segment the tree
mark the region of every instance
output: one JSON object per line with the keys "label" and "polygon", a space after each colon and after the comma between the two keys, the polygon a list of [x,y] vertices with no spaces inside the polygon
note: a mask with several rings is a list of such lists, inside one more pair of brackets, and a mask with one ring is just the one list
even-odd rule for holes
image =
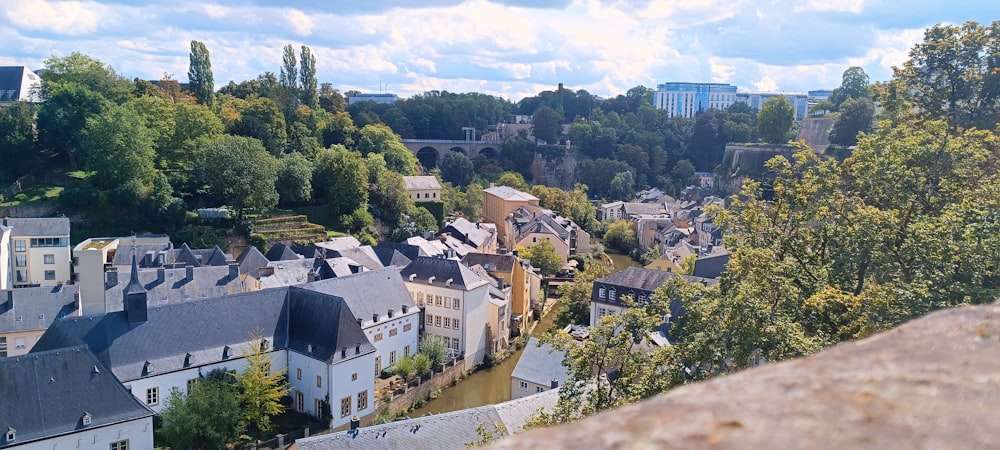
{"label": "tree", "polygon": [[359,153],[348,150],[342,146],[332,146],[328,150],[320,152],[314,164],[314,171],[313,184],[318,193],[322,195],[328,203],[331,216],[335,218],[351,213],[367,204],[369,197],[369,176],[365,160]]}
{"label": "tree", "polygon": [[[413,356],[413,362],[414,372],[416,376],[421,377],[425,376],[430,373],[431,369],[431,363],[429,357],[424,353],[419,353]],[[442,347],[443,349],[443,342]]]}
{"label": "tree", "polygon": [[687,186],[690,182],[695,173],[694,166],[688,160],[683,159],[676,162],[670,173],[679,186]]}
{"label": "tree", "polygon": [[290,44],[286,44],[283,49],[283,63],[279,75],[279,83],[283,88],[294,95],[298,92],[299,88],[298,81],[298,72],[296,56],[293,46]]}
{"label": "tree", "polygon": [[521,191],[526,192],[531,189],[520,173],[512,172],[505,172],[497,179],[496,184],[500,186],[508,186]]}
{"label": "tree", "polygon": [[464,186],[469,182],[474,170],[473,162],[462,152],[449,151],[444,156],[440,165],[441,175],[444,180],[457,186]]}
{"label": "tree", "polygon": [[561,284],[558,289],[560,307],[557,313],[555,321],[557,327],[562,328],[571,324],[582,324],[589,325],[591,320],[590,314],[593,282],[610,274],[610,268],[603,260],[588,262],[585,270],[578,271],[573,282]]}
{"label": "tree", "polygon": [[386,221],[392,223],[397,222],[402,214],[410,210],[413,206],[413,201],[410,197],[405,185],[405,181],[402,175],[392,171],[387,170],[383,172],[370,195],[371,202],[376,208],[377,216]]}
{"label": "tree", "polygon": [[480,221],[482,210],[483,188],[477,183],[470,183],[466,188],[464,192],[460,189],[447,182],[442,182],[442,201],[444,204],[444,210],[446,214],[459,213],[465,218],[472,222]]}
{"label": "tree", "polygon": [[209,52],[206,46],[202,42],[192,40],[190,45],[191,49],[190,56],[190,62],[188,74],[189,82],[189,88],[193,93],[198,102],[202,104],[211,106],[214,101],[214,78],[211,65]]}
{"label": "tree", "polygon": [[286,155],[279,159],[280,166],[276,182],[276,189],[281,203],[301,203],[308,202],[312,195],[312,163],[300,153],[294,152]]}
{"label": "tree", "polygon": [[559,113],[547,106],[541,106],[532,114],[532,132],[536,139],[540,140],[552,145],[558,144],[560,139],[561,133],[562,118]]}
{"label": "tree", "polygon": [[794,118],[794,112],[788,100],[783,96],[777,96],[769,99],[764,102],[758,114],[758,131],[761,139],[767,143],[778,144],[787,143],[786,135],[792,125]]}
{"label": "tree", "polygon": [[334,89],[331,83],[322,83],[318,94],[319,98],[319,106],[332,114],[335,114],[341,112],[345,112],[346,106],[346,100],[342,94],[336,89]]}
{"label": "tree", "polygon": [[829,100],[833,105],[833,110],[839,110],[843,103],[849,99],[857,99],[870,98],[871,94],[870,85],[868,76],[861,67],[853,66],[844,71],[842,77],[842,84],[830,94]]}
{"label": "tree", "polygon": [[98,94],[109,101],[116,103],[123,103],[132,97],[132,83],[109,66],[98,60],[86,55],[76,52],[63,57],[55,57],[45,60],[45,68],[40,75],[42,79],[42,96],[47,99],[53,91],[58,88],[73,85],[81,86],[87,90]]}
{"label": "tree", "polygon": [[609,195],[611,199],[628,201],[633,197],[635,190],[635,183],[633,175],[631,171],[625,171],[617,174],[611,179]]}
{"label": "tree", "polygon": [[398,361],[389,369],[392,373],[401,377],[405,381],[409,380],[415,373],[414,365],[412,357],[404,357]]}
{"label": "tree", "polygon": [[250,208],[262,210],[274,207],[279,199],[275,186],[278,175],[279,163],[256,139],[229,135],[225,135],[208,143],[202,151],[198,163],[201,179],[210,186],[213,194],[226,203],[236,207],[239,217],[243,218],[245,209]]}
{"label": "tree", "polygon": [[243,355],[246,360],[246,367],[244,371],[236,375],[237,381],[240,388],[238,398],[248,429],[260,436],[272,430],[271,418],[282,413],[285,409],[281,402],[281,398],[287,395],[290,391],[285,378],[286,368],[272,370],[269,354],[273,344],[262,336],[262,330],[251,331],[247,347],[243,351]]}
{"label": "tree", "polygon": [[829,134],[830,142],[834,144],[846,147],[856,145],[858,133],[863,132],[870,132],[873,124],[875,113],[875,109],[871,100],[867,98],[854,99],[850,98],[841,105],[839,115]]}
{"label": "tree", "polygon": [[435,335],[429,335],[422,340],[419,345],[419,353],[418,358],[421,354],[427,359],[432,369],[436,370],[440,370],[446,358],[448,349],[445,347],[443,339]]}
{"label": "tree", "polygon": [[88,118],[99,113],[112,104],[100,94],[78,83],[70,82],[47,88],[46,101],[39,106],[37,121],[39,147],[64,155],[66,161],[72,169],[77,169],[79,165],[80,140]]}
{"label": "tree", "polygon": [[637,247],[636,235],[633,224],[627,220],[619,220],[608,225],[604,235],[604,242],[611,247],[621,252],[626,253]]}
{"label": "tree", "polygon": [[382,154],[389,169],[403,175],[415,175],[418,162],[415,155],[403,145],[400,137],[385,125],[366,125],[358,132],[357,148],[365,157],[370,153]]}
{"label": "tree", "polygon": [[239,391],[235,378],[223,369],[217,369],[189,384],[190,388],[186,394],[176,389],[172,389],[159,416],[163,421],[157,437],[163,442],[157,446],[168,446],[172,448],[189,448],[212,449],[226,448],[227,444],[234,443],[245,430],[245,424],[238,399]]}
{"label": "tree", "polygon": [[309,47],[303,45],[301,48],[301,68],[300,72],[301,80],[301,99],[302,103],[314,109],[319,108],[319,93],[317,89],[316,68],[316,59]]}
{"label": "tree", "polygon": [[269,98],[252,96],[245,101],[236,99],[232,102],[238,117],[227,127],[227,131],[232,134],[258,139],[272,155],[277,156],[283,153],[287,144],[287,132],[285,118],[277,104]]}
{"label": "tree", "polygon": [[34,148],[34,122],[35,108],[31,104],[23,102],[15,102],[8,106],[0,107],[0,159],[6,162],[0,166],[0,182],[4,185],[33,170],[38,162],[37,153]]}
{"label": "tree", "polygon": [[87,124],[82,134],[81,148],[87,168],[97,172],[97,176],[93,178],[93,182],[102,189],[110,190],[127,186],[135,193],[137,198],[147,195],[152,186],[155,175],[153,141],[139,115],[132,107],[125,105],[113,105],[103,112],[87,119]]}
{"label": "tree", "polygon": [[555,275],[559,270],[563,263],[562,257],[556,252],[553,244],[547,239],[543,239],[520,252],[520,257],[527,259],[531,262],[532,266],[539,269],[545,275]]}

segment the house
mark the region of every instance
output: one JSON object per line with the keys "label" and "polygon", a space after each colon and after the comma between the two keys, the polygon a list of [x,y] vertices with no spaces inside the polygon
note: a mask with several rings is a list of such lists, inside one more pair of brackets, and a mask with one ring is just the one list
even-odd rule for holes
{"label": "house", "polygon": [[510,232],[507,228],[506,222],[509,215],[519,208],[533,206],[539,208],[539,199],[532,195],[507,186],[493,186],[484,190],[483,199],[483,220],[496,225],[501,246],[505,248],[514,248],[510,240]]}
{"label": "house", "polygon": [[25,66],[0,66],[0,106],[4,106],[16,102],[20,102],[37,103],[41,102],[41,78],[36,74]]}
{"label": "house", "polygon": [[540,411],[551,412],[559,399],[558,390],[551,390],[540,394],[500,403],[446,413],[425,416],[314,436],[297,440],[290,448],[294,450],[313,450],[344,449],[371,450],[394,449],[448,450],[466,448],[483,438],[478,429],[485,426],[487,430],[501,437],[509,436],[523,431],[528,420]]}
{"label": "house", "polygon": [[311,283],[303,287],[310,290],[341,297],[356,318],[366,337],[375,346],[374,367],[374,375],[379,376],[383,370],[392,366],[400,359],[410,356],[418,351],[420,331],[420,311],[404,284],[398,269],[394,267],[380,269]]}
{"label": "house", "polygon": [[425,202],[438,202],[442,200],[441,195],[442,187],[435,176],[403,176],[407,192],[413,201],[418,203]]}
{"label": "house", "polygon": [[460,217],[445,223],[444,227],[438,232],[438,236],[445,234],[455,238],[464,244],[472,248],[474,252],[489,253],[496,253],[497,249],[497,229],[495,224],[478,222],[474,223]]}
{"label": "house", "polygon": [[597,220],[603,221],[608,220],[616,220],[624,218],[623,213],[623,206],[625,202],[620,201],[613,202],[602,204],[597,207]]}
{"label": "house", "polygon": [[331,427],[348,424],[352,416],[366,417],[375,411],[374,385],[376,348],[366,336],[357,316],[342,297],[299,287],[284,287],[149,308],[146,290],[135,277],[125,289],[125,310],[99,316],[69,317],[56,320],[34,346],[33,353],[83,345],[92,350],[101,363],[137,398],[153,411],[162,411],[163,400],[173,388],[186,392],[191,383],[215,369],[243,371],[246,364],[244,355],[253,334],[260,338],[261,349],[266,352],[273,370],[287,369],[288,381],[293,393],[293,409],[320,417],[328,400],[332,413]]}
{"label": "house", "polygon": [[488,328],[490,305],[490,284],[459,261],[451,259],[419,257],[400,271],[406,287],[422,312],[423,336],[441,336],[452,355],[464,358],[465,368],[470,369],[484,360],[491,341],[497,330]]}
{"label": "house", "polygon": [[58,284],[68,284],[71,280],[71,259],[69,243],[70,227],[69,219],[65,217],[56,218],[3,218],[0,224],[9,230],[1,232],[4,236],[0,238],[0,242],[6,241],[8,246],[0,252],[0,259],[8,258],[6,272],[2,277],[12,279],[11,287],[54,286]]}
{"label": "house", "polygon": [[[643,305],[655,290],[671,278],[681,276],[689,282],[700,282],[707,285],[719,283],[715,280],[690,276],[679,275],[673,272],[668,272],[635,267],[630,267],[593,281],[591,304],[591,319],[590,326],[596,326],[603,316],[622,313],[627,308],[622,301],[622,297],[628,296],[639,305]],[[683,310],[678,302],[672,302],[670,306],[671,314],[675,317],[683,316]]]}
{"label": "house", "polygon": [[512,287],[501,280],[494,277],[479,264],[468,268],[482,279],[489,281],[489,306],[487,320],[487,329],[491,331],[486,344],[487,350],[487,355],[492,355],[510,346],[511,328],[510,324],[511,318],[510,309]]}
{"label": "house", "polygon": [[153,412],[128,392],[109,369],[85,346],[65,348],[0,359],[0,432],[0,448],[48,449],[59,448],[103,450],[153,449]]}
{"label": "house", "polygon": [[565,384],[569,376],[568,369],[562,364],[565,357],[565,351],[557,350],[549,344],[543,344],[535,338],[531,336],[511,375],[511,399],[517,399],[556,389]]}
{"label": "house", "polygon": [[55,319],[68,316],[79,316],[81,312],[80,306],[79,287],[66,285],[64,286],[25,288],[0,291],[0,358],[27,354]]}
{"label": "house", "polygon": [[502,255],[483,253],[469,253],[462,259],[462,263],[470,267],[478,265],[483,267],[491,276],[501,280],[511,287],[511,294],[510,305],[511,309],[510,326],[512,333],[512,337],[517,337],[522,333],[527,322],[532,319],[534,309],[539,308],[539,296],[541,280],[541,276],[534,270],[529,261],[521,259],[512,254]]}
{"label": "house", "polygon": [[540,208],[519,207],[509,215],[505,228],[511,235],[507,238],[515,247],[519,246],[527,248],[545,239],[553,244],[554,249],[564,262],[572,255],[589,253],[590,235],[568,218],[563,217],[551,210]]}

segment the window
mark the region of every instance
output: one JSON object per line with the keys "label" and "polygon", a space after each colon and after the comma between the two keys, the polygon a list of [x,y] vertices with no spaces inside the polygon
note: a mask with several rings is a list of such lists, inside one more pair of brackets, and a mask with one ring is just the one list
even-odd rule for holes
{"label": "window", "polygon": [[600,287],[599,290],[599,298],[606,298],[606,288],[602,287]]}
{"label": "window", "polygon": [[341,399],[341,417],[348,417],[351,413],[351,397],[345,397]]}
{"label": "window", "polygon": [[409,357],[410,355],[410,346],[408,345],[404,347],[404,357]]}
{"label": "window", "polygon": [[55,264],[55,255],[53,254],[46,254],[44,255],[43,256],[43,260],[44,264]]}
{"label": "window", "polygon": [[444,320],[444,328],[451,328],[451,319],[447,317],[445,317]]}
{"label": "window", "polygon": [[113,442],[110,443],[110,450],[128,450],[129,448],[129,440],[125,439],[127,440],[121,440]]}
{"label": "window", "polygon": [[190,394],[195,385],[200,379],[201,378],[191,378],[193,379],[188,379],[186,383],[187,391]]}
{"label": "window", "polygon": [[524,391],[527,391],[528,389],[528,383],[524,381],[520,381],[519,384],[520,389]]}
{"label": "window", "polygon": [[453,298],[453,309],[460,309],[460,300],[459,298],[455,298],[454,300]]}
{"label": "window", "polygon": [[395,364],[396,360],[396,351],[391,351],[390,354],[390,365],[391,365]]}
{"label": "window", "polygon": [[15,266],[18,267],[26,267],[27,265],[27,255],[15,255]]}
{"label": "window", "polygon": [[146,389],[146,397],[147,405],[157,405],[159,401],[158,387],[154,387]]}
{"label": "window", "polygon": [[26,345],[25,338],[15,338],[15,348],[18,349],[22,349],[26,347]]}
{"label": "window", "polygon": [[322,388],[322,377],[321,375],[317,375],[316,378],[316,384],[317,388]]}
{"label": "window", "polygon": [[26,250],[26,241],[24,240],[15,240],[15,251],[18,252],[25,252]]}
{"label": "window", "polygon": [[441,322],[442,317],[440,316],[435,316],[435,326],[439,327],[443,324]]}
{"label": "window", "polygon": [[640,306],[643,306],[645,302],[646,298],[646,296],[647,295],[640,293],[638,297],[638,302]]}
{"label": "window", "polygon": [[377,377],[381,375],[382,367],[381,360],[381,356],[376,356],[375,363],[375,376]]}
{"label": "window", "polygon": [[442,296],[438,295],[439,296],[435,296],[435,306],[440,307],[441,307],[443,303],[443,300]]}
{"label": "window", "polygon": [[28,277],[27,272],[26,270],[16,270],[16,279],[15,277],[16,282],[26,282],[28,281]]}
{"label": "window", "polygon": [[458,349],[459,351],[460,347],[459,342],[460,342],[459,338],[454,338],[452,341],[452,348],[457,351]]}
{"label": "window", "polygon": [[352,381],[357,381],[358,377],[358,374],[356,373],[352,373],[351,380]]}
{"label": "window", "polygon": [[418,292],[417,294],[417,298],[418,306],[423,307],[424,305],[424,293],[422,292]]}
{"label": "window", "polygon": [[383,333],[376,333],[374,337],[374,341],[377,342],[381,341],[383,338]]}
{"label": "window", "polygon": [[544,388],[540,386],[536,386],[536,393],[539,393],[544,392]]}
{"label": "window", "polygon": [[318,399],[314,399],[314,416],[317,418],[322,418],[323,416],[323,406],[324,402],[322,400]]}
{"label": "window", "polygon": [[33,247],[65,247],[69,245],[69,241],[68,237],[66,238],[34,238],[30,239],[31,245]]}
{"label": "window", "polygon": [[89,413],[85,413],[82,418],[82,425],[84,426],[88,426],[92,424],[92,417]]}
{"label": "window", "polygon": [[44,279],[47,280],[55,280],[56,278],[56,274],[54,270],[45,270],[44,273]]}
{"label": "window", "polygon": [[616,292],[617,291],[613,288],[612,287],[609,291],[609,299],[611,300],[615,300]]}
{"label": "window", "polygon": [[397,335],[398,334],[398,330],[397,328],[393,328],[389,330],[389,336],[392,337]]}
{"label": "window", "polygon": [[453,329],[458,330],[459,328],[459,319],[455,318],[457,319],[453,319],[452,323],[453,327]]}
{"label": "window", "polygon": [[449,337],[443,337],[444,347],[446,348],[450,348],[451,338]]}
{"label": "window", "polygon": [[367,409],[368,403],[368,391],[364,390],[357,393],[357,410],[360,411]]}
{"label": "window", "polygon": [[412,327],[412,325],[410,324],[404,324],[403,329],[404,332],[408,332],[411,331]]}
{"label": "window", "polygon": [[6,337],[0,337],[0,357],[7,357],[7,344]]}
{"label": "window", "polygon": [[598,317],[602,317],[606,315],[606,309],[604,308],[599,308],[598,311]]}
{"label": "window", "polygon": [[302,378],[302,372],[301,368],[297,368],[296,371],[296,378],[299,380],[303,379]]}
{"label": "window", "polygon": [[426,320],[427,326],[432,326],[433,324],[433,320],[434,316],[429,314],[426,316]]}
{"label": "window", "polygon": [[304,412],[304,394],[301,392],[296,392],[296,410],[302,412]]}

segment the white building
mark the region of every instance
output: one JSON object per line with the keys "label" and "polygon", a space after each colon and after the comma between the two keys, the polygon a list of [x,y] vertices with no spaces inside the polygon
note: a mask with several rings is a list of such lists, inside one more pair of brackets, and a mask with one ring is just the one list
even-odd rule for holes
{"label": "white building", "polygon": [[405,185],[408,193],[414,202],[437,202],[442,201],[441,195],[442,187],[435,176],[404,176]]}
{"label": "white building", "polygon": [[423,336],[440,336],[453,355],[464,357],[466,370],[485,360],[490,340],[490,332],[488,328],[490,307],[489,282],[474,273],[466,266],[457,260],[425,257],[418,257],[400,272],[407,289],[423,313]]}
{"label": "white building", "polygon": [[0,66],[0,105],[5,105],[19,101],[31,103],[37,103],[41,101],[41,78],[36,74],[25,66]]}
{"label": "white building", "polygon": [[567,352],[556,349],[549,344],[541,344],[536,338],[531,337],[525,347],[523,352],[514,369],[511,376],[511,400],[517,399],[556,389],[565,384],[569,376],[568,369],[562,364]]}
{"label": "white building", "polygon": [[10,277],[13,287],[50,286],[69,283],[71,259],[69,243],[70,223],[68,218],[4,218],[0,223],[10,231],[0,231],[5,236],[0,238],[0,243],[8,243],[7,247],[0,251],[0,256],[9,255],[3,278]]}

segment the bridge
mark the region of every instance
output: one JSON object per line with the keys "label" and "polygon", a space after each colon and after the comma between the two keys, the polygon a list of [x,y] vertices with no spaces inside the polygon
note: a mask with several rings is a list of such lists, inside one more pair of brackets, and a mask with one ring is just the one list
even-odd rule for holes
{"label": "bridge", "polygon": [[423,167],[428,168],[437,167],[447,152],[451,151],[460,152],[472,159],[480,155],[492,159],[497,159],[502,151],[503,141],[469,140],[443,140],[421,139],[403,139],[402,141],[405,147],[415,154]]}

